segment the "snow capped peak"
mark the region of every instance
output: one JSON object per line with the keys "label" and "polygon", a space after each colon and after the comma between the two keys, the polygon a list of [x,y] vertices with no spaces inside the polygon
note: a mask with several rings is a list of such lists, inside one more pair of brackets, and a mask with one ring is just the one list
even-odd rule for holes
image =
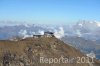
{"label": "snow capped peak", "polygon": [[83,20],[79,21],[76,25],[76,27],[80,28],[84,28],[92,30],[96,30],[99,26],[100,28],[100,22],[94,21],[88,21],[84,20],[82,21]]}
{"label": "snow capped peak", "polygon": [[30,25],[28,24],[24,24],[25,27],[30,27]]}
{"label": "snow capped peak", "polygon": [[81,24],[77,24],[82,27],[84,25],[80,23]]}

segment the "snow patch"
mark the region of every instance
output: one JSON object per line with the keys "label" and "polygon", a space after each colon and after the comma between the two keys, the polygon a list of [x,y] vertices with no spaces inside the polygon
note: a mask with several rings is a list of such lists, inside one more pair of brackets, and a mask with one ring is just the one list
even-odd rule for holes
{"label": "snow patch", "polygon": [[92,58],[96,58],[96,56],[94,52],[92,50],[89,54],[85,54],[89,57]]}

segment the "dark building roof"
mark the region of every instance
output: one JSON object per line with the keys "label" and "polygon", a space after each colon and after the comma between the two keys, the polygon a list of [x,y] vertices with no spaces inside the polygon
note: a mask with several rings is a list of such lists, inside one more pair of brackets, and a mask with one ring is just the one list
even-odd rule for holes
{"label": "dark building roof", "polygon": [[55,34],[52,32],[44,32],[44,34]]}

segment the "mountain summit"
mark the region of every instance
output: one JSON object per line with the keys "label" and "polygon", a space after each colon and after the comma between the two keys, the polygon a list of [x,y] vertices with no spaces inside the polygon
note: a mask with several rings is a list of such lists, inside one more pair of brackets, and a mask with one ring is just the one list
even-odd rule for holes
{"label": "mountain summit", "polygon": [[[33,38],[28,38],[17,41],[3,40],[0,41],[0,66],[98,66],[100,65],[99,62],[93,61],[93,64],[92,61],[93,59],[88,58],[90,62],[87,62],[86,57],[86,56],[81,53],[81,52],[70,46],[66,44],[62,41],[58,39],[57,39],[54,37],[40,37],[36,38],[32,37]],[[79,59],[84,58],[81,60]]]}

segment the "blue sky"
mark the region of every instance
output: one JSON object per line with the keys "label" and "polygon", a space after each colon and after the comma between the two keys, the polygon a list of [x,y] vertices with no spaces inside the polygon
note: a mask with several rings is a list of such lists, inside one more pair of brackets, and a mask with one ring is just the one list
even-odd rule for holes
{"label": "blue sky", "polygon": [[18,21],[22,22],[25,21],[31,23],[47,24],[62,24],[60,23],[64,24],[77,22],[79,20],[95,20],[100,21],[100,0],[0,0],[0,21]]}

